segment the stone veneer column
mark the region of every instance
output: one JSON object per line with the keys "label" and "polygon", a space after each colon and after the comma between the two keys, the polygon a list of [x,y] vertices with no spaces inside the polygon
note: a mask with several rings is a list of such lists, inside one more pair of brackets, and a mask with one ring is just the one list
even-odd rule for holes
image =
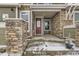
{"label": "stone veneer column", "polygon": [[22,54],[25,46],[26,44],[25,39],[26,41],[27,35],[27,23],[24,21],[19,19],[15,20],[17,19],[8,19],[4,22],[6,22],[6,33],[7,47],[7,52],[10,53],[17,53]]}

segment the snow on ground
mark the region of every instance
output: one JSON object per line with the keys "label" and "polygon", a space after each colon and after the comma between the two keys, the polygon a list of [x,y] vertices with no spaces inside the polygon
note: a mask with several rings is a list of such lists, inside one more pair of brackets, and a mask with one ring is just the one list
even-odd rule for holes
{"label": "snow on ground", "polygon": [[44,44],[37,46],[33,46],[29,48],[25,49],[28,51],[32,51],[33,50],[34,51],[39,50],[43,50],[46,51],[44,50],[53,51],[58,51],[65,50],[69,50],[67,49],[66,49],[64,44],[60,43],[55,43],[49,42],[45,42]]}
{"label": "snow on ground", "polygon": [[[34,44],[37,44],[37,43],[40,45],[36,46],[33,46],[31,47],[26,49],[26,51],[41,51],[39,50],[44,51],[70,51],[68,54],[72,53],[71,52],[71,51],[64,46],[66,45],[62,43],[52,42],[42,42],[38,43],[38,42],[35,43],[34,41]],[[8,53],[6,52],[4,53],[0,53],[0,56],[8,56]],[[20,54],[10,54],[10,56],[20,56]],[[74,50],[78,50],[79,52],[79,47],[75,47]],[[0,48],[2,47],[6,47],[6,45],[1,45]],[[42,43],[43,44],[41,44],[39,43]],[[32,44],[33,45],[33,42]],[[74,54],[75,54],[75,53],[74,52]]]}
{"label": "snow on ground", "polygon": [[0,56],[21,56],[21,54],[12,54],[14,53],[9,54],[6,52],[4,53],[0,53]]}
{"label": "snow on ground", "polygon": [[8,47],[6,45],[0,45],[0,48]]}
{"label": "snow on ground", "polygon": [[[39,50],[48,51],[66,51],[70,50],[66,48],[65,44],[61,43],[56,43],[52,42],[54,43],[50,42],[45,42],[41,45],[37,46],[33,46],[29,48],[26,49],[26,51],[41,51]],[[79,50],[79,48],[77,47],[75,47],[74,50]]]}
{"label": "snow on ground", "polygon": [[0,22],[0,28],[5,28],[5,22]]}
{"label": "snow on ground", "polygon": [[[7,52],[3,53],[0,53],[0,56],[9,56]],[[10,56],[21,56],[21,54],[16,53],[18,54],[16,54],[10,53]],[[5,45],[0,45],[0,48],[4,48],[8,46]]]}
{"label": "snow on ground", "polygon": [[8,56],[8,53],[4,52],[6,53],[0,53],[0,56]]}

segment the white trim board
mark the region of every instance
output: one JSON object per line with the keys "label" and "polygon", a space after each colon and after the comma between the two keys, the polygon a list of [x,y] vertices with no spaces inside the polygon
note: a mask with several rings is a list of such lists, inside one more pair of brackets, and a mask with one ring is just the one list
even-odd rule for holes
{"label": "white trim board", "polygon": [[64,28],[76,28],[76,26],[74,25],[66,25],[68,26],[64,26]]}
{"label": "white trim board", "polygon": [[62,11],[57,9],[55,10],[49,10],[43,9],[44,10],[35,9],[31,10],[34,11],[51,11],[55,12]]}

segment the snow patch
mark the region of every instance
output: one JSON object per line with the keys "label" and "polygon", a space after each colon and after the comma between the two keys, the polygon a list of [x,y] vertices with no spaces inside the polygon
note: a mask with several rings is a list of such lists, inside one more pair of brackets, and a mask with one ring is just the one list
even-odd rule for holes
{"label": "snow patch", "polygon": [[66,49],[65,45],[61,43],[55,43],[49,42],[45,42],[41,45],[37,46],[33,46],[29,48],[26,49],[26,51],[38,51],[42,50],[47,51],[60,51],[64,50],[68,50],[70,49]]}

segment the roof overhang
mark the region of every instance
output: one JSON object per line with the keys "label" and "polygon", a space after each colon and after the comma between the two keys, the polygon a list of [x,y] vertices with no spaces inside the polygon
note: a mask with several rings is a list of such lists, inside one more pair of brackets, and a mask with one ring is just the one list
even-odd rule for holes
{"label": "roof overhang", "polygon": [[63,3],[58,4],[60,3],[47,3],[39,4],[41,3],[37,3],[35,4],[31,4],[31,8],[66,8],[67,4]]}
{"label": "roof overhang", "polygon": [[14,7],[19,6],[19,4],[13,3],[0,3],[0,7]]}

